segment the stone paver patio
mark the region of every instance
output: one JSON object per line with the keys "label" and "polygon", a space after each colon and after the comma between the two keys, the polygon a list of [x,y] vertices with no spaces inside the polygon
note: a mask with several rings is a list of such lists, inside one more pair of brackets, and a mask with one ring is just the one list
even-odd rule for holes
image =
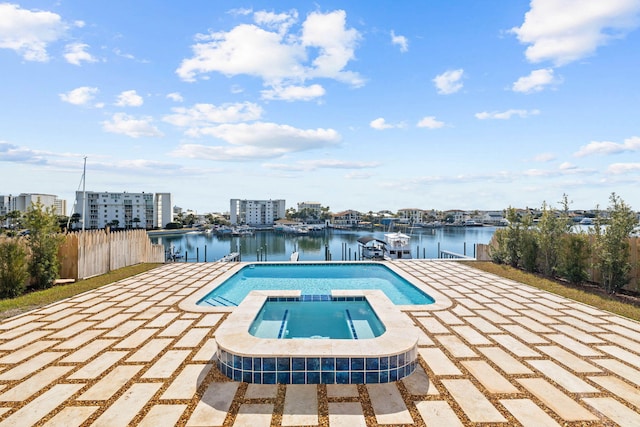
{"label": "stone paver patio", "polygon": [[184,311],[178,304],[236,264],[223,263],[167,264],[157,269],[0,322],[0,426],[154,426],[175,425],[198,426],[235,425],[241,426],[300,425],[363,426],[386,425],[446,426],[467,425],[580,426],[640,426],[640,324],[512,281],[488,274],[454,261],[416,260],[393,263],[417,281],[423,281],[453,301],[447,309],[405,312],[422,331],[419,342],[420,366],[412,375],[396,383],[360,385],[261,385],[232,382],[219,373],[215,365],[215,332],[227,314]]}

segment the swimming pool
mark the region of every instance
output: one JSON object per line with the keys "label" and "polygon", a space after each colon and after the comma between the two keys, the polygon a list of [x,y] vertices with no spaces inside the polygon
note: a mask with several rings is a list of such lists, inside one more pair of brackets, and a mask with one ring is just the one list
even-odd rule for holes
{"label": "swimming pool", "polygon": [[260,338],[293,339],[307,338],[314,339],[368,339],[377,337],[386,331],[384,326],[368,302],[365,297],[332,297],[325,295],[307,295],[309,296],[282,298],[276,297],[268,297],[249,329],[249,334]]}
{"label": "swimming pool", "polygon": [[303,295],[330,295],[332,290],[381,290],[395,305],[425,305],[434,303],[434,298],[419,289],[384,265],[373,263],[290,263],[286,264],[252,264],[245,266],[196,303],[200,306],[238,306],[251,290],[300,290]]}

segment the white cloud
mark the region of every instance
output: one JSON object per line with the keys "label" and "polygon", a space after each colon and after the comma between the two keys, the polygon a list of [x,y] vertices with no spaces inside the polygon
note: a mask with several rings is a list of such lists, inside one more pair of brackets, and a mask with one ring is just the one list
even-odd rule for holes
{"label": "white cloud", "polygon": [[387,123],[385,119],[383,118],[379,118],[372,120],[369,124],[371,128],[378,130],[382,130],[394,128],[402,128],[406,127],[405,123],[401,123],[393,124]]}
{"label": "white cloud", "polygon": [[71,64],[81,66],[82,61],[87,62],[96,62],[97,60],[88,52],[85,50],[89,47],[87,44],[79,43],[74,43],[66,45],[65,50],[64,58]]}
{"label": "white cloud", "polygon": [[183,60],[176,72],[180,78],[186,81],[195,81],[197,77],[206,78],[207,73],[218,72],[230,77],[243,74],[260,77],[267,86],[280,86],[284,87],[299,84],[313,78],[330,78],[356,86],[361,86],[364,80],[356,73],[344,69],[355,56],[355,49],[360,36],[357,30],[346,27],[346,14],[342,9],[328,13],[315,12],[308,15],[302,24],[301,31],[289,31],[297,15],[293,10],[286,14],[258,13],[254,14],[257,24],[241,24],[226,32],[214,32],[196,35],[197,43],[192,46],[193,56]]}
{"label": "white cloud", "polygon": [[181,127],[194,128],[209,126],[213,124],[228,123],[244,121],[252,121],[260,119],[263,113],[262,109],[258,104],[247,102],[241,103],[225,104],[218,106],[211,104],[196,104],[190,108],[182,107],[172,108],[172,114],[163,117],[163,121]]}
{"label": "white cloud", "polygon": [[288,87],[275,86],[271,89],[263,90],[261,93],[263,99],[272,100],[299,101],[297,100],[307,101],[324,96],[326,91],[320,84],[314,84],[309,86],[286,86]]}
{"label": "white cloud", "polygon": [[439,94],[452,94],[459,91],[463,86],[461,80],[464,74],[464,69],[458,69],[456,70],[449,70],[441,74],[436,76],[433,80]]}
{"label": "white cloud", "polygon": [[555,154],[551,153],[541,153],[533,158],[534,161],[539,162],[549,162],[555,160],[557,156]]}
{"label": "white cloud", "polygon": [[179,93],[177,92],[173,92],[166,95],[167,98],[175,102],[183,102],[184,100],[183,96]]}
{"label": "white cloud", "polygon": [[530,62],[552,61],[557,65],[563,65],[593,54],[597,48],[608,43],[612,39],[624,37],[627,33],[638,26],[637,16],[640,11],[640,3],[636,0],[532,0],[530,9],[525,15],[523,25],[511,29],[517,36],[520,42],[529,45],[524,53]]}
{"label": "white cloud", "polygon": [[47,46],[51,43],[55,42],[62,38],[67,30],[67,26],[58,14],[46,11],[34,11],[23,9],[18,5],[9,3],[1,3],[0,8],[0,48],[12,49],[22,56],[24,60],[44,62],[50,60],[47,51]]}
{"label": "white cloud", "polygon": [[397,36],[393,30],[392,30],[390,34],[392,44],[397,45],[400,47],[400,51],[404,53],[408,51],[408,39],[404,36],[398,35]]}
{"label": "white cloud", "polygon": [[68,92],[59,94],[62,101],[70,103],[76,105],[87,105],[94,99],[95,95],[99,92],[98,88],[94,87],[82,86],[84,87],[79,87]]}
{"label": "white cloud", "polygon": [[136,107],[143,105],[144,101],[142,97],[138,95],[135,90],[127,90],[129,91],[124,91],[119,94],[116,101],[115,105],[123,107],[127,106]]}
{"label": "white cloud", "polygon": [[444,122],[436,120],[435,116],[426,116],[417,123],[417,127],[423,128],[436,129],[443,127],[445,124]]}
{"label": "white cloud", "polygon": [[522,118],[526,118],[532,116],[540,114],[540,110],[528,110],[514,109],[510,109],[502,112],[486,112],[476,113],[475,116],[476,118],[481,120],[492,119],[497,119],[506,120],[510,119],[515,116]]}
{"label": "white cloud", "polygon": [[263,165],[265,168],[278,170],[295,171],[311,171],[319,169],[365,169],[374,168],[380,166],[380,162],[343,161],[345,160],[331,159],[322,159],[316,160],[299,161],[295,163],[268,163]]}
{"label": "white cloud", "polygon": [[520,77],[517,81],[513,83],[512,88],[513,92],[529,93],[542,91],[546,86],[558,83],[558,81],[554,76],[554,70],[549,68],[545,69],[540,69],[532,71],[528,76]]}
{"label": "white cloud", "polygon": [[625,140],[623,143],[618,143],[607,141],[594,141],[580,148],[574,155],[576,157],[582,157],[590,155],[601,155],[616,154],[626,152],[633,152],[640,151],[640,137],[635,136]]}
{"label": "white cloud", "polygon": [[151,117],[145,116],[139,118],[123,113],[115,113],[110,120],[104,121],[102,122],[103,130],[107,132],[126,135],[134,138],[143,137],[159,137],[164,135],[156,127],[152,125],[153,120]]}
{"label": "white cloud", "polygon": [[640,171],[640,163],[615,163],[608,166],[607,173],[616,175],[625,174],[631,172]]}

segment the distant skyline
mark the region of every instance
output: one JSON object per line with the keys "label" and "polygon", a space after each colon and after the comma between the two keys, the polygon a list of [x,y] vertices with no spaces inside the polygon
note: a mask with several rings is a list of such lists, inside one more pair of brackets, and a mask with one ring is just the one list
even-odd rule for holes
{"label": "distant skyline", "polygon": [[288,209],[304,201],[318,201],[335,212],[352,209],[366,212],[407,208],[501,210],[509,206],[538,208],[545,202],[556,209],[566,193],[573,209],[606,209],[613,191],[635,210],[640,210],[640,0],[428,1],[380,2],[208,1],[126,1],[32,0],[0,3],[0,194],[47,193],[66,199],[71,210],[86,156],[88,191],[171,193],[175,205],[202,213],[229,210],[229,199],[286,199]]}

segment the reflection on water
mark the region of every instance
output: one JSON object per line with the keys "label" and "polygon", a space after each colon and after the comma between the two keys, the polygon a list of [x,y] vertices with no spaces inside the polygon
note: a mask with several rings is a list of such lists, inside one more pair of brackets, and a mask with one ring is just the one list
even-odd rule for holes
{"label": "reflection on water", "polygon": [[[325,260],[325,252],[329,252],[333,261],[357,259],[359,251],[357,239],[363,236],[372,236],[384,241],[384,232],[333,230],[327,230],[316,235],[305,235],[301,236],[271,232],[258,232],[249,236],[219,236],[203,233],[191,233],[175,235],[156,235],[150,237],[152,242],[164,245],[166,250],[172,248],[177,253],[186,257],[189,262],[215,261],[233,252],[239,252],[243,261],[288,261],[293,251],[298,251],[300,261],[308,261]],[[437,258],[438,249],[474,256],[475,243],[488,244],[495,231],[495,227],[445,227],[437,229],[412,229],[411,235],[412,257],[417,258]]]}

